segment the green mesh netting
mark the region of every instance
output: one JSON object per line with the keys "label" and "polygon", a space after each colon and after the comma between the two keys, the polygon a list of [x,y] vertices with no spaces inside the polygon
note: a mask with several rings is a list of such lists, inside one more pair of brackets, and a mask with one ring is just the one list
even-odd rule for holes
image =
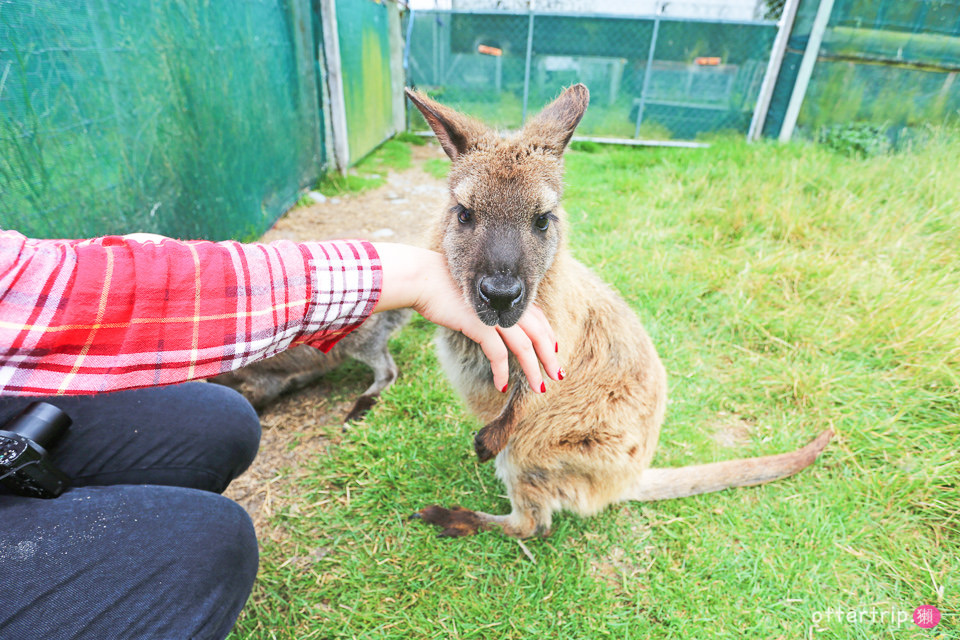
{"label": "green mesh netting", "polygon": [[[836,0],[798,119],[798,133],[812,135],[828,126],[862,122],[893,128],[931,123],[937,124],[957,119],[960,114],[960,83],[955,80],[960,67],[960,0]],[[820,0],[802,0],[764,130],[766,135],[777,136]]]}
{"label": "green mesh netting", "polygon": [[838,0],[835,4],[798,124],[811,132],[832,124],[852,122],[865,122],[896,127],[943,122],[957,117],[960,106],[960,83],[954,81],[960,66],[960,0]]}
{"label": "green mesh netting", "polygon": [[295,199],[298,188],[317,176],[322,162],[313,21],[307,0],[285,3],[261,0],[239,2],[180,0],[158,3],[145,0],[13,0],[0,3],[0,226],[38,237],[76,237],[144,231],[189,238],[250,238],[259,234]]}
{"label": "green mesh netting", "polygon": [[[771,21],[702,20],[677,18],[582,16],[538,14],[472,13],[416,11],[407,17],[407,80],[440,99],[497,126],[515,128],[523,123],[525,95],[527,111],[532,113],[558,94],[563,86],[583,81],[591,91],[591,106],[577,131],[578,135],[615,138],[689,139],[720,130],[747,131],[777,27]],[[412,127],[426,127],[419,116],[413,115]]]}

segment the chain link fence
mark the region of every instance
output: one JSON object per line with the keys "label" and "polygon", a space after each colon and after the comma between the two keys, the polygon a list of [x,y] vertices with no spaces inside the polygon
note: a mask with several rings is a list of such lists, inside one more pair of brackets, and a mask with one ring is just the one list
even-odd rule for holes
{"label": "chain link fence", "polygon": [[[734,19],[686,17],[681,5],[658,3],[650,16],[574,15],[555,13],[474,13],[439,11],[412,11],[407,14],[405,61],[409,83],[496,126],[514,128],[570,84],[583,81],[591,91],[591,104],[577,135],[610,139],[691,140],[720,131],[747,132],[776,32],[776,20],[781,1],[758,5],[754,17]],[[425,129],[425,123],[412,113],[410,125],[415,129]]]}

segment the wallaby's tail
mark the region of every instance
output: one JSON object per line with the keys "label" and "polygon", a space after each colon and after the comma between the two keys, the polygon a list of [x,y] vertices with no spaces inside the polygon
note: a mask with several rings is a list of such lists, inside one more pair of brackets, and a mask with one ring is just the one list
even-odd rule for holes
{"label": "wallaby's tail", "polygon": [[651,501],[690,496],[717,491],[731,487],[750,486],[784,478],[799,472],[814,461],[832,437],[833,431],[828,428],[803,448],[787,453],[762,457],[742,459],[676,468],[648,468],[624,498],[631,500]]}

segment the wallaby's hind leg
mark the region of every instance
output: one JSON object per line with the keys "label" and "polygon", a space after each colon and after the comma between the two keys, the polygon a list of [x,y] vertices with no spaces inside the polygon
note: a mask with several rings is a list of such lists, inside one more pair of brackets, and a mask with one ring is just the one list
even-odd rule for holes
{"label": "wallaby's hind leg", "polygon": [[347,336],[340,344],[343,354],[353,358],[369,366],[374,374],[374,381],[357,400],[345,419],[344,424],[361,420],[365,415],[377,402],[380,394],[398,378],[398,368],[389,351],[388,342],[391,334],[406,324],[412,315],[412,311],[407,308],[382,312],[375,317],[376,322],[363,325],[353,334]]}
{"label": "wallaby's hind leg", "polygon": [[251,375],[243,369],[226,373],[211,379],[207,382],[228,386],[241,393],[250,403],[259,415],[269,405],[289,388],[285,377],[273,374]]}
{"label": "wallaby's hind leg", "polygon": [[361,420],[365,415],[378,401],[380,393],[395,382],[399,373],[398,369],[385,343],[378,351],[368,350],[358,353],[351,353],[352,356],[370,366],[374,373],[374,381],[357,400],[345,419],[345,423]]}
{"label": "wallaby's hind leg", "polygon": [[270,358],[254,362],[242,368],[222,374],[207,381],[209,382],[229,386],[244,395],[258,413],[262,414],[265,409],[280,397],[297,391],[313,384],[341,362],[343,358],[332,354],[324,354],[310,347],[302,346],[278,354]]}
{"label": "wallaby's hind leg", "polygon": [[526,473],[510,464],[508,451],[498,461],[498,472],[505,484],[511,501],[512,511],[507,515],[495,515],[458,508],[448,509],[434,505],[424,508],[411,517],[442,528],[441,537],[455,537],[475,534],[480,530],[500,529],[505,535],[524,539],[533,535],[549,535],[553,512],[558,506],[547,476],[539,470]]}
{"label": "wallaby's hind leg", "polygon": [[417,519],[440,528],[439,537],[459,537],[476,534],[480,530],[500,529],[505,535],[521,538],[525,538],[538,533],[545,535],[549,533],[550,521],[550,512],[546,511],[546,522],[538,522],[538,513],[532,509],[514,510],[510,515],[496,515],[454,507],[449,509],[435,505],[431,505],[413,514],[410,519]]}

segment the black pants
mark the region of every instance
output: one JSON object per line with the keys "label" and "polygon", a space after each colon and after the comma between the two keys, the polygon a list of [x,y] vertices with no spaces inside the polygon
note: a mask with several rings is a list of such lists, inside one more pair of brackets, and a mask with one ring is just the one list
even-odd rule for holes
{"label": "black pants", "polygon": [[[259,444],[260,426],[256,413],[240,395],[223,386],[189,382],[178,386],[115,393],[92,397],[40,398],[63,409],[74,423],[51,452],[52,459],[73,481],[74,486],[56,499],[35,499],[0,493],[0,638],[89,639],[220,639],[229,633],[251,590],[259,562],[253,524],[241,507],[218,494],[251,463]],[[0,398],[1,425],[37,398]]]}

